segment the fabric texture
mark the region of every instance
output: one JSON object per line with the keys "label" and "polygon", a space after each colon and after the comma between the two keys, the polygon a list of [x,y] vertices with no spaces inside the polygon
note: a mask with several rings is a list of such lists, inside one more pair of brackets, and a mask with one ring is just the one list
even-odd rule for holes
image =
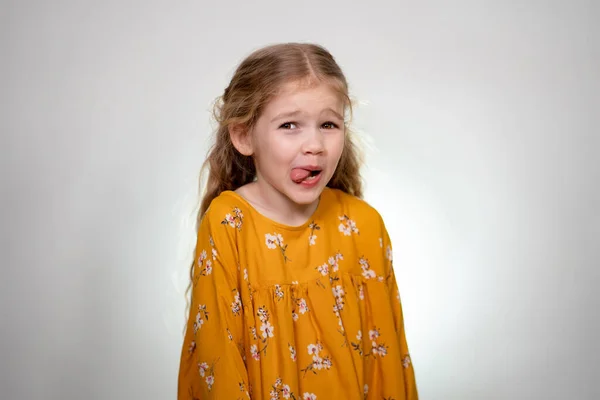
{"label": "fabric texture", "polygon": [[291,227],[275,222],[257,212],[244,198],[232,191],[225,191],[214,200],[200,223],[192,279],[192,301],[181,356],[178,386],[178,399],[304,399],[381,399],[414,400],[418,398],[414,371],[406,341],[401,304],[393,267],[391,242],[380,214],[364,201],[337,190],[326,188],[312,217],[303,226]]}

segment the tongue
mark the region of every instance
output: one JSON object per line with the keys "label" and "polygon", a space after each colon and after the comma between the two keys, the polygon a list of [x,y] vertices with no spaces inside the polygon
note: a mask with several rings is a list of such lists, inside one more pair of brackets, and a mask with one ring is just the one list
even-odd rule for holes
{"label": "tongue", "polygon": [[294,168],[291,172],[291,178],[294,182],[298,183],[302,181],[308,177],[311,173],[310,171],[300,168]]}

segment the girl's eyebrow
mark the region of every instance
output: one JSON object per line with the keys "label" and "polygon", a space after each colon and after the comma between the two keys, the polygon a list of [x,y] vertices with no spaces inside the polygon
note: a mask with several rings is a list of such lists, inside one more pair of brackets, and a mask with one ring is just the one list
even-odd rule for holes
{"label": "girl's eyebrow", "polygon": [[295,110],[295,111],[281,113],[275,116],[271,121],[272,122],[273,122],[280,119],[289,118],[293,118],[303,113],[299,110]]}
{"label": "girl's eyebrow", "polygon": [[[302,111],[298,110],[293,111],[281,113],[277,115],[270,121],[271,123],[278,120],[282,119],[291,118],[297,117],[297,116],[302,114]],[[330,113],[334,115],[337,119],[343,120],[343,117],[337,112],[334,109],[330,108],[326,108],[321,112],[321,116],[323,114]]]}

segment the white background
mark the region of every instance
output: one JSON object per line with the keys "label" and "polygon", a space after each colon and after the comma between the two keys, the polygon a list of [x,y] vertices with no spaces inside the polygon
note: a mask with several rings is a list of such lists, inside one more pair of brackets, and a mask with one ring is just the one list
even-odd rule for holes
{"label": "white background", "polygon": [[339,61],[361,106],[356,111],[356,127],[363,135],[367,152],[366,197],[385,217],[395,248],[395,264],[403,300],[407,332],[422,399],[600,399],[599,294],[600,241],[599,90],[600,7],[596,1],[315,1],[209,2],[193,1],[37,1],[4,1],[0,10],[1,251],[0,306],[0,399],[174,399],[185,308],[183,292],[194,239],[193,224],[197,174],[210,138],[210,104],[225,88],[237,63],[256,47],[283,41],[315,41],[327,47]]}

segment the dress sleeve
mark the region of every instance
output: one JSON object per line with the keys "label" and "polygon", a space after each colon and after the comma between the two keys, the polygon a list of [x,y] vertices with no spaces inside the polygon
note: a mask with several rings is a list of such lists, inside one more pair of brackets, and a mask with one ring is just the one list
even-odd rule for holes
{"label": "dress sleeve", "polygon": [[238,281],[236,248],[233,234],[228,231],[229,227],[221,223],[217,216],[208,210],[200,224],[195,254],[194,268],[191,275],[192,283],[190,311],[181,355],[178,382],[178,400],[215,399],[232,400],[249,398],[248,377],[244,357],[245,352],[243,322]]}
{"label": "dress sleeve", "polygon": [[392,309],[397,338],[401,352],[403,369],[402,367],[404,382],[406,400],[418,400],[418,395],[415,374],[407,343],[404,324],[401,300],[393,266],[393,256],[391,240],[382,220],[381,222],[382,231],[381,236],[381,246],[386,264],[386,281]]}

